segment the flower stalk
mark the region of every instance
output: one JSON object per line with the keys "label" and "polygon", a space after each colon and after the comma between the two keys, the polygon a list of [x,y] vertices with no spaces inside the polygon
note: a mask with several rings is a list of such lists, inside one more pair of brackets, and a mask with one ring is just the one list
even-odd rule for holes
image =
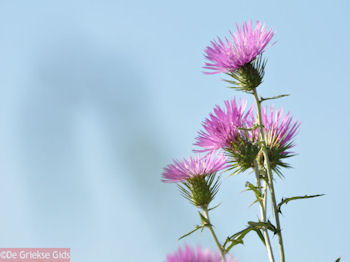
{"label": "flower stalk", "polygon": [[274,187],[272,170],[267,149],[267,145],[264,133],[264,129],[262,120],[261,105],[261,101],[259,98],[256,88],[251,92],[254,96],[257,108],[257,117],[259,128],[259,135],[261,144],[261,150],[263,154],[264,158],[264,167],[266,171],[269,189],[270,192],[273,211],[275,218],[278,238],[280,254],[281,262],[285,262],[285,254],[282,234],[278,209],[276,199]]}
{"label": "flower stalk", "polygon": [[203,210],[203,214],[202,214],[206,221],[206,225],[209,229],[214,240],[220,252],[222,259],[223,262],[226,262],[226,253],[224,248],[221,244],[215,232],[210,220],[209,216],[209,212],[208,207],[203,207],[202,210]]}
{"label": "flower stalk", "polygon": [[[260,193],[260,196],[263,196],[263,200],[259,199],[260,211],[260,218],[262,222],[266,223],[267,221],[266,212],[267,214],[267,184],[265,180],[264,184],[264,188],[262,190],[261,179],[260,170],[256,160],[254,166],[254,171],[256,176],[257,184],[258,189]],[[266,248],[268,255],[268,257],[270,262],[274,262],[275,260],[269,236],[268,231],[265,227],[263,230],[264,239]]]}

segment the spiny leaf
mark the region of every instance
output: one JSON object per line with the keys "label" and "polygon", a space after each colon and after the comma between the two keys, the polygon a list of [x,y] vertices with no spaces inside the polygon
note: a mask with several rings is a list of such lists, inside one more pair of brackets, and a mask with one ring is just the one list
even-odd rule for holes
{"label": "spiny leaf", "polygon": [[266,245],[263,234],[262,235],[261,230],[257,229],[253,230],[255,231],[262,242],[265,246],[266,246]]}
{"label": "spiny leaf", "polygon": [[253,191],[255,194],[257,201],[261,201],[263,197],[260,191],[260,188],[262,187],[258,187],[249,182],[246,182],[247,191]]}
{"label": "spiny leaf", "polygon": [[275,234],[277,234],[279,232],[277,228],[268,220],[267,222],[255,222],[249,221],[248,224],[249,225],[253,228],[256,229],[264,229],[264,228],[271,231]]}
{"label": "spiny leaf", "polygon": [[251,128],[238,127],[239,130],[248,131],[253,131],[259,128],[259,125],[255,125]]}
{"label": "spiny leaf", "polygon": [[[226,252],[228,252],[236,245],[245,243],[243,241],[244,238],[249,232],[254,231],[258,234],[259,237],[263,242],[265,244],[263,235],[262,234],[260,230],[263,229],[271,230],[274,234],[278,233],[278,231],[276,227],[269,221],[265,222],[255,222],[249,221],[248,223],[248,227],[242,230],[227,238],[223,246],[224,247]],[[230,243],[230,244],[226,249],[226,244]]]}
{"label": "spiny leaf", "polygon": [[208,209],[208,211],[211,211],[215,209],[221,205],[221,203],[218,204],[213,207]]}
{"label": "spiny leaf", "polygon": [[178,240],[180,240],[190,235],[198,230],[203,228],[203,226],[199,226],[197,225],[194,230],[191,231],[181,236]]}
{"label": "spiny leaf", "polygon": [[260,201],[256,200],[252,202],[249,206],[250,207],[259,202]]}
{"label": "spiny leaf", "polygon": [[315,198],[316,197],[324,196],[324,194],[315,194],[317,195],[312,195],[298,196],[286,198],[282,198],[281,202],[278,205],[278,212],[281,213],[282,213],[281,210],[282,205],[285,204],[289,203],[291,201],[301,199]]}
{"label": "spiny leaf", "polygon": [[281,95],[276,96],[265,98],[261,97],[260,101],[262,102],[268,100],[277,99],[285,97],[290,96],[290,94],[283,94]]}
{"label": "spiny leaf", "polygon": [[200,212],[198,212],[201,219],[202,224],[203,223],[202,227],[209,226],[211,225],[206,217]]}
{"label": "spiny leaf", "polygon": [[254,230],[250,227],[247,228],[238,232],[230,237],[228,237],[224,245],[224,249],[228,243],[232,243],[224,250],[226,250],[226,254],[227,253],[236,245],[245,243],[243,241],[243,240],[246,235],[251,231]]}

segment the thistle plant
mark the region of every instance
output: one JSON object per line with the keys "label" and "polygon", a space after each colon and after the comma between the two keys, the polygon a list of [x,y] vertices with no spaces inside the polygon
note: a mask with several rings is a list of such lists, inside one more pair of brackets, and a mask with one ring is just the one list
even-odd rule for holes
{"label": "thistle plant", "polygon": [[[211,209],[209,206],[217,193],[219,188],[219,178],[215,176],[217,172],[227,167],[226,161],[223,155],[216,156],[213,154],[209,154],[203,157],[199,156],[187,158],[182,161],[174,161],[174,163],[165,167],[163,174],[163,182],[175,182],[179,183],[178,186],[183,196],[187,199],[195,206],[200,209],[199,215],[202,223],[198,226],[191,233],[200,229],[208,228],[211,233],[216,244],[220,252],[223,261],[226,261],[225,255],[225,251],[216,234],[209,218],[209,212]],[[190,234],[187,234],[180,238],[185,237]]]}
{"label": "thistle plant", "polygon": [[[267,101],[288,96],[280,95],[266,98],[259,96],[258,89],[263,82],[267,62],[263,56],[266,49],[272,45],[271,41],[275,33],[260,22],[247,22],[237,26],[235,33],[230,32],[230,38],[213,40],[204,52],[207,60],[205,64],[206,74],[216,74],[221,73],[226,75],[225,80],[233,89],[250,94],[255,102],[249,106],[247,101],[235,98],[224,102],[224,107],[216,106],[206,119],[202,123],[202,127],[194,143],[195,147],[193,151],[198,155],[181,161],[176,161],[164,168],[163,181],[177,183],[181,194],[193,204],[198,209],[201,223],[188,233],[179,238],[181,239],[199,230],[209,229],[220,255],[204,254],[200,248],[196,251],[188,246],[167,258],[166,262],[215,261],[230,261],[229,253],[236,245],[243,244],[245,236],[251,232],[255,233],[265,246],[269,262],[286,261],[285,244],[283,238],[283,230],[280,216],[282,206],[291,201],[319,197],[323,194],[298,196],[283,198],[278,204],[275,186],[275,180],[284,176],[283,171],[291,165],[286,161],[295,155],[294,150],[295,145],[294,140],[300,126],[300,122],[295,120],[290,113],[285,113],[283,109],[277,109],[272,106],[262,106]],[[236,233],[230,235],[223,241],[219,240],[214,230],[209,214],[216,206],[211,206],[214,198],[219,189],[220,182],[218,172],[225,172],[231,175],[238,175],[244,173],[254,173],[253,182],[248,181],[245,186],[247,191],[251,191],[259,208],[259,221],[247,221],[247,227]],[[273,248],[272,242],[270,237],[271,233],[277,235],[278,253]],[[271,213],[273,221],[267,220]]]}

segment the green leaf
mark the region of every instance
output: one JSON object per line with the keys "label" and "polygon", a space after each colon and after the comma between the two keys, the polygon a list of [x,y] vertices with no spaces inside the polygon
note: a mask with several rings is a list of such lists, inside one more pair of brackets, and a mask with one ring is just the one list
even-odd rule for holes
{"label": "green leaf", "polygon": [[251,128],[238,127],[239,130],[248,131],[253,131],[259,128],[259,125],[255,125]]}
{"label": "green leaf", "polygon": [[[228,237],[224,245],[226,252],[227,253],[236,245],[240,244],[244,244],[243,240],[246,235],[251,231],[254,230],[250,227],[247,228],[238,232],[230,237]],[[229,243],[231,243],[226,249],[225,246]]]}
{"label": "green leaf", "polygon": [[249,206],[250,207],[259,202],[260,201],[256,200],[252,202]]}
{"label": "green leaf", "polygon": [[204,213],[198,212],[202,223],[202,229],[206,228],[204,227],[209,227],[213,226],[209,221],[209,219],[203,214]]}
{"label": "green leaf", "polygon": [[251,222],[253,221],[248,222],[248,226],[249,224],[252,228],[257,229],[264,229],[264,228],[271,231],[275,234],[277,234],[279,232],[277,228],[268,220],[267,222]]}
{"label": "green leaf", "polygon": [[203,229],[204,226],[199,226],[197,225],[194,230],[191,231],[181,236],[178,240],[180,240],[186,237],[199,230],[199,229]]}
{"label": "green leaf", "polygon": [[313,198],[317,197],[324,196],[324,194],[315,194],[317,195],[312,195],[298,196],[286,198],[282,198],[281,202],[278,205],[278,212],[281,213],[281,208],[283,204],[286,204],[291,201],[301,199],[306,199]]}
{"label": "green leaf", "polygon": [[208,212],[213,210],[217,208],[222,204],[220,203],[218,204],[213,207],[208,209]]}
{"label": "green leaf", "polygon": [[246,182],[247,191],[253,191],[255,194],[257,201],[260,201],[264,198],[263,197],[259,189],[261,188],[260,186],[260,188],[256,186],[249,182]]}
{"label": "green leaf", "polygon": [[285,97],[290,96],[289,94],[282,94],[284,95],[280,95],[266,98],[261,97],[260,101],[262,102],[268,100],[277,99]]}
{"label": "green leaf", "polygon": [[[270,230],[275,233],[274,234],[278,233],[277,229],[270,221],[266,222],[255,222],[249,221],[248,223],[248,227],[242,230],[227,238],[223,246],[225,248],[225,252],[227,253],[236,245],[240,244],[244,244],[243,240],[246,235],[250,232],[252,231],[256,232],[259,237],[265,245],[264,238],[260,230],[262,229],[266,229]],[[229,243],[231,244],[227,247],[226,247]]]}
{"label": "green leaf", "polygon": [[203,227],[209,225],[210,225],[210,224],[207,218],[200,212],[198,212],[201,219],[202,224],[203,222]]}
{"label": "green leaf", "polygon": [[334,262],[340,262],[341,261],[341,257],[340,257]]}
{"label": "green leaf", "polygon": [[253,231],[255,231],[260,239],[264,245],[266,245],[263,234],[262,233],[260,229],[256,229]]}

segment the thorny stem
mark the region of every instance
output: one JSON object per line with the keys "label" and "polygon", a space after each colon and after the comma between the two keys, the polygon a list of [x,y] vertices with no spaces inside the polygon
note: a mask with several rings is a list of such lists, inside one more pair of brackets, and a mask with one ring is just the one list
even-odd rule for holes
{"label": "thorny stem", "polygon": [[261,149],[264,157],[264,166],[266,170],[271,197],[272,204],[278,232],[277,231],[278,236],[281,262],[285,262],[285,254],[281,229],[279,214],[277,206],[273,180],[273,176],[270,162],[267,149],[267,144],[265,139],[263,126],[262,119],[261,105],[261,101],[258,96],[257,90],[253,88],[253,94],[256,102],[257,108],[257,113],[259,127],[260,141],[262,145]]}
{"label": "thorny stem", "polygon": [[218,248],[220,252],[222,259],[223,262],[226,262],[225,253],[225,251],[222,245],[221,245],[210,221],[208,208],[207,207],[203,207],[203,215],[207,221],[207,226],[209,229]]}
{"label": "thorny stem", "polygon": [[[266,211],[267,201],[267,184],[265,180],[264,186],[264,190],[262,190],[261,184],[260,171],[257,163],[255,160],[254,169],[256,175],[257,185],[260,195],[263,195],[263,199],[259,200],[260,210],[260,217],[261,221],[265,223],[267,220],[266,215],[267,209]],[[270,262],[274,262],[275,261],[273,252],[268,231],[265,227],[263,230],[264,239],[268,255],[269,260]]]}

